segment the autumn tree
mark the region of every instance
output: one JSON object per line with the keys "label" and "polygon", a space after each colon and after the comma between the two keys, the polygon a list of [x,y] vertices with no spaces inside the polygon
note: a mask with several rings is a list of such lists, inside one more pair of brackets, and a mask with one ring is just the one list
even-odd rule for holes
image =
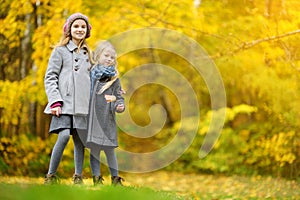
{"label": "autumn tree", "polygon": [[[177,31],[192,39],[202,46],[221,72],[226,92],[228,114],[223,132],[215,152],[207,160],[192,162],[197,158],[199,146],[202,142],[212,110],[209,92],[203,77],[195,75],[192,64],[174,54],[158,49],[149,48],[131,52],[118,58],[119,68],[121,75],[138,66],[149,63],[155,63],[170,66],[187,79],[195,91],[205,123],[200,128],[197,139],[178,166],[192,166],[196,170],[226,172],[245,167],[262,172],[283,174],[285,176],[299,176],[299,128],[300,124],[298,107],[300,107],[299,84],[299,29],[300,17],[297,9],[300,5],[298,0],[263,1],[253,0],[210,0],[195,1],[189,0],[179,1],[175,0],[163,1],[142,1],[130,0],[104,1],[36,0],[2,0],[0,7],[0,50],[1,54],[0,67],[0,137],[29,133],[36,136],[47,137],[49,117],[42,113],[47,100],[44,90],[43,79],[50,53],[62,34],[62,26],[68,16],[74,12],[81,12],[89,16],[92,27],[92,35],[87,42],[93,49],[99,40],[109,39],[118,34],[139,28],[156,27]],[[157,104],[163,105],[168,117],[165,129],[153,138],[148,138],[153,148],[159,147],[173,137],[172,132],[180,121],[180,111],[176,97],[169,89],[155,85],[138,88],[128,106],[137,124],[146,125],[151,119],[144,116],[151,106]],[[124,82],[124,89],[132,87],[131,81]],[[128,136],[120,136],[126,141],[137,142],[133,140],[125,140]],[[237,161],[228,164],[224,159]],[[128,43],[136,42],[137,38],[133,38]],[[162,72],[154,71],[159,78]],[[189,55],[193,55],[192,47]]]}

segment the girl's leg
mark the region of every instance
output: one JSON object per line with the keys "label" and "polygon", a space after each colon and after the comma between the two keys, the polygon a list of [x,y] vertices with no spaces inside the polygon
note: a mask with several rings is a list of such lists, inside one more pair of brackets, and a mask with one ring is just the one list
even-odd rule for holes
{"label": "girl's leg", "polygon": [[105,148],[104,151],[106,155],[106,157],[108,164],[110,172],[112,177],[117,176],[118,176],[118,167],[116,155],[115,150],[114,148]]}
{"label": "girl's leg", "polygon": [[75,171],[75,175],[80,175],[82,174],[84,159],[84,146],[79,136],[77,131],[74,131],[73,134],[74,151],[74,155]]}
{"label": "girl's leg", "polygon": [[98,148],[91,148],[90,153],[90,166],[92,171],[92,175],[97,177],[100,176],[100,149]]}
{"label": "girl's leg", "polygon": [[48,173],[49,174],[55,174],[56,172],[62,157],[64,149],[68,142],[70,137],[70,129],[65,129],[59,132],[57,140],[52,151]]}
{"label": "girl's leg", "polygon": [[104,180],[100,174],[100,148],[91,148],[90,153],[90,165],[92,172],[93,181],[94,185],[95,186],[99,185],[99,186],[103,185],[103,183],[102,181]]}
{"label": "girl's leg", "polygon": [[108,148],[104,149],[104,153],[105,152],[108,164],[111,175],[112,186],[113,185],[119,185],[123,186],[122,181],[124,181],[124,179],[123,178],[118,176],[118,167],[117,160],[114,148]]}

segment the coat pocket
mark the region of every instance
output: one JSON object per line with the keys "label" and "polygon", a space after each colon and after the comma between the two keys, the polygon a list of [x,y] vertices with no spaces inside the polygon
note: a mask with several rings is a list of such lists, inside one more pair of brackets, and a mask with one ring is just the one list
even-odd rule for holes
{"label": "coat pocket", "polygon": [[70,81],[72,80],[69,80],[63,83],[65,84],[63,85],[62,86],[63,90],[62,88],[63,94],[65,96],[71,96],[72,94],[72,86],[71,88],[72,84]]}

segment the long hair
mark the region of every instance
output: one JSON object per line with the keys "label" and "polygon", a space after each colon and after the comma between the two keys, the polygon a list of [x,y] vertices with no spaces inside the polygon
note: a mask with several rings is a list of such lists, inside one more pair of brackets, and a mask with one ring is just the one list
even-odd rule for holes
{"label": "long hair", "polygon": [[[103,41],[99,42],[93,54],[93,60],[94,66],[93,64],[92,68],[96,66],[98,64],[100,64],[99,61],[100,58],[102,53],[103,53],[104,49],[109,48],[110,48],[115,51],[115,55],[116,53],[116,51],[113,45],[109,42],[105,40],[106,41]],[[106,89],[108,89],[117,79],[119,75],[117,68],[117,64],[116,57],[114,62],[115,66],[116,74],[114,77],[112,77],[110,81],[106,82],[106,84],[102,87],[98,93],[99,94],[103,93]]]}

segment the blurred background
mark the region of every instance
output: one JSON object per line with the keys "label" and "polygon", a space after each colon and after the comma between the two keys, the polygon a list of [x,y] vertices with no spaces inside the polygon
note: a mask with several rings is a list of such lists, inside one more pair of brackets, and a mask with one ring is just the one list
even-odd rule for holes
{"label": "blurred background", "polygon": [[[192,143],[181,157],[163,169],[172,171],[234,175],[267,175],[292,179],[300,179],[300,61],[300,15],[299,10],[300,4],[298,0],[170,0],[161,1],[119,0],[110,1],[98,0],[91,1],[77,0],[1,0],[0,9],[0,50],[1,54],[0,65],[0,175],[35,176],[42,176],[47,172],[50,155],[56,136],[47,134],[51,118],[43,113],[47,100],[44,89],[43,79],[49,57],[53,47],[60,39],[64,22],[69,15],[75,12],[80,12],[88,16],[92,27],[92,36],[86,41],[93,50],[99,40],[107,39],[117,34],[138,28],[157,27],[174,30],[193,39],[205,49],[220,71],[224,84],[227,102],[225,123],[220,137],[209,155],[201,159],[197,156],[210,123],[212,110],[210,95],[203,78],[195,73],[187,61],[169,52],[155,49],[144,49],[123,55],[118,58],[118,68],[121,75],[137,66],[148,63],[158,63],[171,66],[189,81],[197,97],[201,115],[199,122],[200,126]],[[177,98],[170,90],[154,84],[141,87],[133,93],[127,106],[135,123],[140,126],[145,126],[152,120],[147,113],[152,105],[161,104],[164,108],[168,117],[164,126],[157,134],[147,138],[134,137],[119,130],[120,148],[139,153],[150,152],[161,148],[175,136],[180,121],[185,120],[194,123],[193,118],[181,120],[181,113]],[[73,147],[71,139],[59,168],[60,176],[70,177],[73,172]],[[90,175],[88,156],[85,161],[84,174]],[[135,80],[130,80],[123,85],[125,90],[130,88],[130,82]],[[185,126],[184,131],[189,133],[189,126]],[[119,159],[120,163],[129,161]]]}

